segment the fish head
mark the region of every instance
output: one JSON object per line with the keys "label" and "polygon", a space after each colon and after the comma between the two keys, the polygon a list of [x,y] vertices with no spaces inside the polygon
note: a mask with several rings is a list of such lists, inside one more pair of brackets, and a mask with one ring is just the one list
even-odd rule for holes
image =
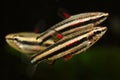
{"label": "fish head", "polygon": [[6,37],[6,42],[12,47],[17,50],[25,54],[31,54],[36,53],[42,50],[43,50],[49,46],[55,43],[54,42],[53,40],[48,40],[43,43],[44,44],[39,44],[39,40],[41,39],[38,40],[36,39],[38,35],[39,35],[41,34],[30,32],[17,32],[19,33],[14,33],[6,35],[5,39]]}

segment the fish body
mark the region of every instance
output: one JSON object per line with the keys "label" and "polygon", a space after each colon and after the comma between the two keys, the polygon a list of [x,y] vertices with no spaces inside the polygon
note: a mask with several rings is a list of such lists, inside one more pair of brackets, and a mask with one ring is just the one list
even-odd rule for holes
{"label": "fish body", "polygon": [[101,23],[108,17],[108,13],[98,12],[90,12],[88,13],[83,13],[75,15],[72,16],[67,19],[64,20],[55,25],[49,29],[41,33],[26,32],[22,32],[18,33],[9,34],[6,36],[6,40],[9,45],[14,48],[26,55],[29,55],[30,57],[30,62],[33,64],[40,62],[47,59],[48,60],[52,62],[60,58],[64,57],[68,55],[70,55],[72,56],[80,53],[86,50],[101,38],[107,30],[107,27],[97,26]]}

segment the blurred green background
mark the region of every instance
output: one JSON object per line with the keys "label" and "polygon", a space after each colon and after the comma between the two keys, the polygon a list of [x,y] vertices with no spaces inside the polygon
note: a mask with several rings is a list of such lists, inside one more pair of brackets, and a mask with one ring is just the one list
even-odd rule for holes
{"label": "blurred green background", "polygon": [[[4,11],[2,12],[4,12],[2,17],[3,25],[0,30],[0,63],[1,61],[0,71],[1,75],[0,80],[8,80],[12,79],[19,80],[17,79],[24,80],[120,80],[120,18],[119,5],[117,1],[113,0],[108,1],[94,0],[81,0],[83,1],[77,0],[49,0],[29,1],[21,1],[7,0],[9,1],[4,1],[4,7],[3,5]],[[42,62],[38,65],[37,70],[32,77],[28,76],[26,72],[27,68],[28,70],[28,65],[26,61],[19,56],[21,56],[19,52],[9,47],[5,41],[4,36],[7,34],[15,32],[32,31],[33,31],[36,26],[40,29],[41,32],[49,28],[55,24],[63,20],[59,17],[57,13],[60,8],[64,8],[71,14],[76,14],[84,12],[91,12],[95,11],[108,12],[110,15],[108,19],[100,25],[107,26],[108,30],[106,34],[94,45],[89,49],[81,54],[78,55],[67,61],[65,61],[62,59],[58,60],[55,64],[51,65],[47,64],[47,62]],[[39,21],[41,25],[36,25]],[[29,74],[32,71],[28,71]]]}

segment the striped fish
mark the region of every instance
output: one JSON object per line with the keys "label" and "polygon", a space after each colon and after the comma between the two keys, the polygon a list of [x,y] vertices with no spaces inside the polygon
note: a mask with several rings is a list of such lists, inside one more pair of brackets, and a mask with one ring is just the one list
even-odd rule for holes
{"label": "striped fish", "polygon": [[56,60],[60,58],[64,57],[68,55],[72,56],[80,53],[86,50],[102,37],[107,30],[107,27],[97,26],[102,22],[108,17],[108,13],[98,12],[90,12],[88,13],[83,13],[75,15],[72,16],[65,20],[64,20],[57,24],[52,27],[44,32],[39,34],[37,33],[28,32],[24,32],[9,34],[6,36],[6,40],[9,45],[21,52],[25,55],[29,56],[30,58],[30,62],[33,64],[35,64],[47,59],[48,60],[53,63]]}

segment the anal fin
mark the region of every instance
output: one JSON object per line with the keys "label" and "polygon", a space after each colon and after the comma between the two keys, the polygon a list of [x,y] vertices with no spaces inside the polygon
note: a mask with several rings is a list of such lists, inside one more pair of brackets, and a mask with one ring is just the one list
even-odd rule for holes
{"label": "anal fin", "polygon": [[69,54],[65,56],[64,57],[65,62],[66,61],[71,59],[73,57],[71,56],[73,55]]}

